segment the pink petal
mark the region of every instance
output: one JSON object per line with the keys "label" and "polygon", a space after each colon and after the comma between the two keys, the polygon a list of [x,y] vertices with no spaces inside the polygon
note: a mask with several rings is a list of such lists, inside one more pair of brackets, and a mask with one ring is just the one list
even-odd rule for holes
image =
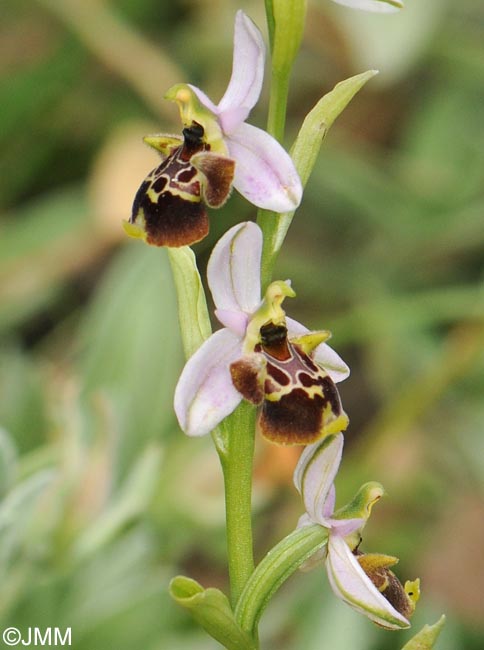
{"label": "pink petal", "polygon": [[264,73],[265,45],[259,30],[243,11],[239,10],[236,15],[235,21],[232,75],[226,91],[217,108],[224,133],[229,134],[245,120],[258,99],[261,91]]}
{"label": "pink petal", "polygon": [[330,492],[341,461],[343,446],[343,435],[339,433],[325,438],[323,441],[306,447],[301,456],[294,472],[294,482],[297,489],[302,495],[306,511],[312,521],[325,526],[327,522],[324,516],[324,506]]}
{"label": "pink petal", "polygon": [[313,525],[314,523],[311,519],[307,513],[304,513],[299,519],[296,527],[297,529],[308,526]]}
{"label": "pink petal", "polygon": [[233,185],[243,196],[256,206],[280,213],[289,212],[296,209],[302,199],[302,185],[290,156],[276,140],[264,131],[244,122],[232,133],[226,139],[226,144],[228,148],[230,157],[236,160],[235,176]]}
{"label": "pink petal", "polygon": [[409,621],[404,617],[389,603],[368,578],[343,538],[336,535],[330,535],[328,543],[328,552],[326,560],[326,564],[329,581],[334,592],[337,596],[356,610],[365,615],[376,623],[387,629],[400,629],[409,627]]}
{"label": "pink petal", "polygon": [[[317,347],[312,355],[317,364],[326,370],[328,374],[335,383],[341,382],[349,376],[350,370],[348,366],[334,350],[327,343],[322,343]],[[302,335],[310,330],[298,322],[290,318],[286,318],[286,321],[288,329],[289,337]]]}
{"label": "pink petal", "polygon": [[[309,572],[317,566],[323,563],[326,556],[327,550],[327,544],[317,551],[304,562],[299,568],[303,572]],[[299,518],[298,523],[296,528],[298,529],[306,526],[313,525],[313,522],[306,512]],[[328,537],[329,535],[329,529],[328,531]]]}
{"label": "pink petal", "polygon": [[208,283],[217,309],[222,312],[238,312],[244,314],[252,314],[260,304],[260,267],[262,248],[262,233],[259,227],[253,222],[243,222],[233,227],[223,235],[214,248],[208,263],[207,270]]}
{"label": "pink petal", "polygon": [[323,507],[323,517],[329,519],[331,517],[335,510],[336,496],[336,492],[335,487],[333,482],[329,491]]}
{"label": "pink petal", "polygon": [[353,518],[349,519],[331,519],[331,529],[333,533],[341,537],[346,537],[352,533],[363,527],[366,522],[364,518]]}
{"label": "pink petal", "polygon": [[218,320],[223,325],[242,338],[245,336],[248,322],[248,316],[244,313],[240,311],[236,311],[215,309],[215,315]]}
{"label": "pink petal", "polygon": [[201,436],[210,432],[228,415],[234,410],[242,398],[233,386],[228,365],[241,356],[241,339],[229,330],[224,328],[211,335],[188,361],[183,370],[175,390],[174,405],[176,414],[182,430],[189,436]]}

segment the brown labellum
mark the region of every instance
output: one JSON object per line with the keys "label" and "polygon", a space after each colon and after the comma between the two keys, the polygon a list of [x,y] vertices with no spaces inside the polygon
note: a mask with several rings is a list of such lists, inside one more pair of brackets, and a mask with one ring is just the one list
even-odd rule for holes
{"label": "brown labellum", "polygon": [[258,421],[258,427],[264,437],[279,444],[287,445],[310,444],[330,434],[345,430],[348,424],[348,419],[342,408],[338,390],[329,375],[303,350],[302,346],[288,340],[286,326],[270,323],[261,328],[261,343],[255,347],[254,355],[249,355],[231,364],[230,371],[235,388],[250,402],[261,405]]}
{"label": "brown labellum", "polygon": [[158,246],[178,247],[198,242],[208,234],[209,226],[206,205],[213,208],[221,207],[229,196],[234,174],[235,162],[225,156],[211,152],[209,145],[204,142],[204,129],[195,122],[192,126],[183,130],[183,139],[174,137],[155,136],[145,139],[148,143],[159,151],[164,157],[163,162],[147,176],[141,185],[135,197],[130,223],[138,227],[147,243]]}

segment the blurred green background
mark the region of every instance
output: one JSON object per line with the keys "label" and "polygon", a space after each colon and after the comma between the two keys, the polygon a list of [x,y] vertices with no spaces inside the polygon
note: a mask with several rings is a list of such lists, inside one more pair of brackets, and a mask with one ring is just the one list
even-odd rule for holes
{"label": "blurred green background", "polygon": [[[172,410],[173,389],[183,363],[173,289],[166,254],[125,237],[119,222],[128,217],[135,190],[157,160],[140,140],[147,132],[180,132],[176,108],[162,98],[173,82],[195,82],[217,102],[230,76],[233,18],[241,7],[263,28],[263,0],[2,0],[0,30],[0,550],[0,620],[2,627],[71,626],[73,646],[78,649],[203,650],[216,647],[167,596],[167,581],[181,571],[208,585],[226,587],[222,486],[217,458],[209,439],[187,440],[179,431]],[[398,555],[400,578],[422,577],[423,596],[414,619],[414,630],[446,613],[449,619],[437,647],[441,650],[484,648],[484,398],[484,6],[481,0],[407,0],[405,11],[393,16],[369,15],[339,7],[326,0],[310,0],[305,38],[292,78],[286,146],[290,146],[305,114],[340,79],[374,67],[381,72],[352,102],[328,135],[277,266],[276,278],[291,278],[297,294],[289,313],[311,327],[333,329],[333,345],[352,368],[352,376],[339,388],[351,422],[337,487],[341,503],[365,480],[381,480],[390,495],[378,505],[366,530],[363,549]],[[410,632],[385,633],[332,597],[322,569],[292,577],[270,605],[262,624],[263,647],[284,650],[391,650],[402,647]],[[298,451],[258,443],[254,499],[257,559],[294,527],[302,509],[291,478]],[[255,217],[253,208],[234,195],[222,210],[211,212],[211,236],[196,247],[202,270],[217,238],[234,223]],[[250,121],[263,127],[267,109],[268,82]]]}

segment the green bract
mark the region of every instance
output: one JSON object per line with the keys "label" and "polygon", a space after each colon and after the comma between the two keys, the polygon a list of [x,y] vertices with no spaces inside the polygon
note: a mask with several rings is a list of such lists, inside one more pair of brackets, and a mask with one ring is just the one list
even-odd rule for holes
{"label": "green bract", "polygon": [[402,650],[431,650],[434,646],[444,626],[446,619],[445,615],[442,615],[440,619],[434,625],[425,625],[410,641],[406,643]]}
{"label": "green bract", "polygon": [[248,634],[241,629],[236,621],[227,598],[220,590],[213,588],[204,589],[199,583],[192,579],[179,575],[170,582],[170,594],[177,603],[190,610],[194,618],[212,637],[218,641],[228,650],[255,650],[256,646]]}
{"label": "green bract", "polygon": [[293,573],[309,558],[327,543],[328,534],[322,527],[315,525],[296,530],[281,541],[269,552],[256,568],[246,585],[238,601],[235,613],[237,621],[243,629],[254,634],[259,620],[265,608],[274,594],[284,582]]}
{"label": "green bract", "polygon": [[[332,90],[320,99],[307,115],[290,152],[295,166],[304,187],[308,181],[317,159],[323,141],[333,123],[355,95],[379,71],[369,70],[338,83]],[[259,221],[264,233],[263,281],[264,285],[268,280],[276,257],[282,245],[295,213],[295,210],[279,214],[276,218],[263,216]]]}
{"label": "green bract", "polygon": [[169,257],[177,291],[180,326],[184,351],[187,359],[193,354],[211,334],[211,327],[207,307],[205,295],[193,251],[188,247],[183,247],[176,249],[169,249]]}

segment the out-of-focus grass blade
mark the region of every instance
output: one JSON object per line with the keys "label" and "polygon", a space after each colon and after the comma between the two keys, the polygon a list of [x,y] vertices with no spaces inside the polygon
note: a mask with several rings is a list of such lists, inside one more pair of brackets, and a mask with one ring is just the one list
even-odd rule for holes
{"label": "out-of-focus grass blade", "polygon": [[[72,40],[62,45],[51,54],[42,58],[33,65],[20,68],[14,75],[4,76],[0,84],[0,167],[0,203],[11,204],[19,194],[25,193],[29,196],[37,185],[39,177],[46,174],[53,152],[66,147],[62,142],[64,135],[58,121],[62,119],[62,103],[80,77],[83,61],[81,52]],[[40,26],[36,35],[40,41],[46,36]],[[57,115],[58,120],[52,117],[53,113]]]}
{"label": "out-of-focus grass blade", "polygon": [[6,430],[0,427],[0,498],[2,498],[11,486],[15,475],[17,459],[17,452],[14,444],[10,436]]}
{"label": "out-of-focus grass blade", "polygon": [[15,441],[16,445],[21,453],[32,449],[43,441],[48,427],[45,399],[42,388],[41,377],[31,358],[15,346],[0,348],[0,423],[8,429]]}
{"label": "out-of-focus grass blade", "polygon": [[[113,639],[116,634],[115,629],[124,636],[136,634],[137,622],[130,617],[129,612],[142,605],[137,619],[141,626],[137,635],[149,634],[160,625],[168,631],[171,625],[166,611],[175,610],[163,588],[167,584],[169,577],[164,567],[160,566],[156,539],[148,533],[146,528],[136,527],[110,543],[80,564],[72,575],[71,587],[65,607],[65,616],[71,615],[70,624],[74,626],[82,640],[86,639],[104,623],[109,627],[109,638]],[[117,626],[113,626],[113,621],[117,616],[121,617]],[[91,647],[88,643],[84,646],[81,642],[81,647]],[[143,621],[148,627],[143,630]]]}
{"label": "out-of-focus grass blade", "polygon": [[2,109],[0,120],[0,142],[4,143],[6,139],[15,137],[16,132],[21,135],[26,123],[36,122],[40,113],[48,109],[52,104],[66,93],[66,85],[70,84],[80,68],[82,61],[80,49],[71,45],[59,49],[54,55],[41,60],[31,67],[25,67],[13,75],[3,78],[0,87],[0,102]]}
{"label": "out-of-focus grass blade", "polygon": [[433,88],[410,117],[403,135],[403,144],[401,149],[403,178],[414,192],[444,209],[459,205],[482,191],[482,169],[484,162],[484,139],[481,108],[484,97],[482,87],[466,85],[459,77],[449,75],[443,85]]}
{"label": "out-of-focus grass blade", "polygon": [[73,554],[79,558],[95,553],[99,547],[104,545],[113,539],[126,526],[145,511],[152,497],[156,482],[158,478],[161,465],[161,452],[160,448],[150,444],[144,451],[131,470],[113,501],[97,520],[78,536],[74,543]]}
{"label": "out-of-focus grass blade", "polygon": [[164,435],[174,427],[173,400],[174,386],[182,365],[182,354],[178,329],[176,301],[166,252],[161,249],[151,248],[139,242],[132,242],[115,258],[88,311],[81,331],[80,364],[85,394],[102,391],[114,400],[122,442],[122,456],[125,462],[142,447],[147,439]]}
{"label": "out-of-focus grass blade", "polygon": [[56,473],[52,470],[44,470],[38,472],[22,482],[9,492],[0,504],[0,575],[7,575],[14,567],[18,563],[25,559],[21,551],[28,557],[32,552],[34,547],[39,547],[42,543],[37,528],[39,503],[50,487],[55,479]]}
{"label": "out-of-focus grass blade", "polygon": [[86,200],[82,191],[75,187],[44,197],[12,214],[8,221],[4,224],[0,239],[0,332],[17,326],[40,310],[49,306],[59,295],[69,278],[103,253],[110,244],[90,218]]}

